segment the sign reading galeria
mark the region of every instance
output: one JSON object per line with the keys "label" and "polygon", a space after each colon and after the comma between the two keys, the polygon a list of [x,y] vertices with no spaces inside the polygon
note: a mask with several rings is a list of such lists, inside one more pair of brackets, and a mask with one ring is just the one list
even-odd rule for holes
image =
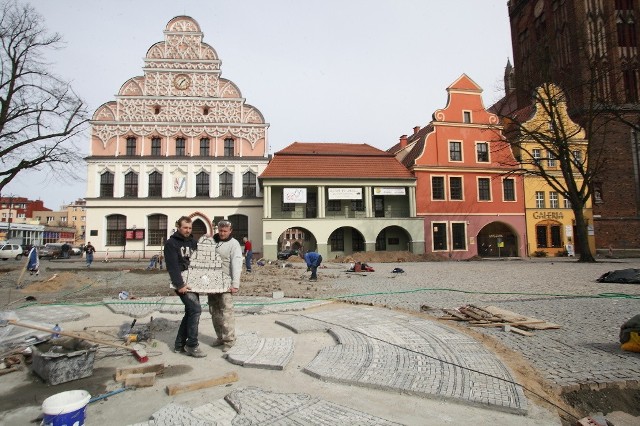
{"label": "sign reading galeria", "polygon": [[328,200],[339,200],[343,199],[356,200],[362,200],[362,188],[328,188]]}

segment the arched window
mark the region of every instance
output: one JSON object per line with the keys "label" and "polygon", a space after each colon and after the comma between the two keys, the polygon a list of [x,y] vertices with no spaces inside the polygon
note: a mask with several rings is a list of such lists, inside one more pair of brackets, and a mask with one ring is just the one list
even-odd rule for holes
{"label": "arched window", "polygon": [[154,156],[160,156],[161,154],[161,139],[158,137],[153,137],[151,140],[151,155]]}
{"label": "arched window", "polygon": [[113,198],[114,194],[114,174],[110,172],[104,172],[100,178],[100,197],[105,198]]}
{"label": "arched window", "polygon": [[118,214],[115,214],[107,216],[106,245],[109,246],[125,246],[126,216]]}
{"label": "arched window", "polygon": [[243,197],[256,197],[256,176],[253,172],[249,171],[243,175]]}
{"label": "arched window", "polygon": [[196,175],[196,197],[209,197],[209,174],[203,171]]}
{"label": "arched window", "polygon": [[177,138],[176,141],[176,156],[186,156],[185,140],[184,138]]}
{"label": "arched window", "polygon": [[210,155],[210,140],[207,138],[201,138],[200,141],[200,156],[205,157],[211,156]]}
{"label": "arched window", "polygon": [[131,171],[125,174],[124,185],[124,197],[130,198],[138,196],[138,176],[135,172]]}
{"label": "arched window", "polygon": [[129,156],[135,156],[136,154],[136,138],[134,137],[127,137],[126,142],[126,155]]}
{"label": "arched window", "polygon": [[154,170],[149,176],[148,195],[150,197],[162,197],[162,174]]}
{"label": "arched window", "polygon": [[166,215],[162,214],[155,214],[148,216],[148,222],[147,226],[148,230],[148,245],[156,245],[158,246],[163,245],[167,238],[168,230],[168,220]]}
{"label": "arched window", "polygon": [[219,197],[233,197],[233,177],[231,173],[227,172],[222,172],[219,177],[220,178],[219,182]]}

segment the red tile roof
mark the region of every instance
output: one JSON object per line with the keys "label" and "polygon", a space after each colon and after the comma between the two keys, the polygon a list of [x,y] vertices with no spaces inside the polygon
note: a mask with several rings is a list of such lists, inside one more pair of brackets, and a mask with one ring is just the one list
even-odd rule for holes
{"label": "red tile roof", "polygon": [[272,160],[259,178],[281,178],[364,179],[408,179],[415,180],[414,176],[396,159],[394,155],[365,144],[335,143],[307,143],[295,142],[282,150],[276,152]]}

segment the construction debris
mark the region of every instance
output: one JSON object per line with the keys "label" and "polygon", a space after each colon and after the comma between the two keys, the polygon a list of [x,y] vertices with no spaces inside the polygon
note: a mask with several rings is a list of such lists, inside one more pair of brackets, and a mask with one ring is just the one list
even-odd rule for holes
{"label": "construction debris", "polygon": [[442,309],[442,311],[448,315],[438,318],[444,320],[467,321],[471,327],[502,327],[504,331],[508,331],[525,336],[534,336],[528,330],[559,329],[560,325],[551,323],[531,317],[524,316],[510,311],[501,309],[493,306],[481,307],[473,305],[467,305],[454,309]]}
{"label": "construction debris", "polygon": [[238,374],[234,371],[222,376],[208,379],[182,383],[172,385],[168,385],[166,389],[169,396],[172,396],[181,393],[230,383],[238,381]]}

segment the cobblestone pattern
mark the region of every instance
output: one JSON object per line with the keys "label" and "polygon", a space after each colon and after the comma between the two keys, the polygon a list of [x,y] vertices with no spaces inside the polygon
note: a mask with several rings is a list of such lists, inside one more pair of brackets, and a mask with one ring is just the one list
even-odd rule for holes
{"label": "cobblestone pattern", "polygon": [[[143,298],[132,300],[125,300],[120,302],[113,299],[103,299],[103,303],[111,310],[115,313],[127,315],[136,318],[141,318],[151,314],[156,311],[162,311],[163,307],[167,298],[163,297],[157,297],[155,298]],[[182,311],[185,311],[183,306],[181,303]]]}
{"label": "cobblestone pattern", "polygon": [[250,333],[238,336],[236,343],[233,347],[226,355],[227,360],[233,364],[240,365],[251,368],[258,368],[278,370],[283,370],[293,356],[294,350],[294,342],[291,337],[281,338],[261,338],[255,333]]}
{"label": "cobblestone pattern", "polygon": [[506,366],[480,343],[446,326],[382,309],[358,307],[309,314],[304,316],[327,322],[332,325],[330,332],[340,343],[333,347],[323,348],[304,370],[312,376],[335,382],[410,393],[425,396],[435,396],[476,405],[487,405],[500,410],[520,414],[526,414],[527,402],[521,387],[514,383],[514,378]]}
{"label": "cobblestone pattern", "polygon": [[309,332],[328,331],[329,327],[326,323],[313,319],[304,317],[296,316],[292,316],[281,320],[276,320],[275,323],[289,329],[295,333],[298,334]]}
{"label": "cobblestone pattern", "polygon": [[294,393],[279,393],[266,391],[256,387],[238,388],[226,397],[193,409],[174,403],[170,403],[153,414],[150,421],[145,423],[139,423],[129,426],[173,426],[177,425],[190,426],[218,425],[223,426],[240,425],[244,426],[255,425],[270,425],[277,426],[300,425],[334,426],[335,425],[390,426],[399,424],[366,413],[304,394]]}

